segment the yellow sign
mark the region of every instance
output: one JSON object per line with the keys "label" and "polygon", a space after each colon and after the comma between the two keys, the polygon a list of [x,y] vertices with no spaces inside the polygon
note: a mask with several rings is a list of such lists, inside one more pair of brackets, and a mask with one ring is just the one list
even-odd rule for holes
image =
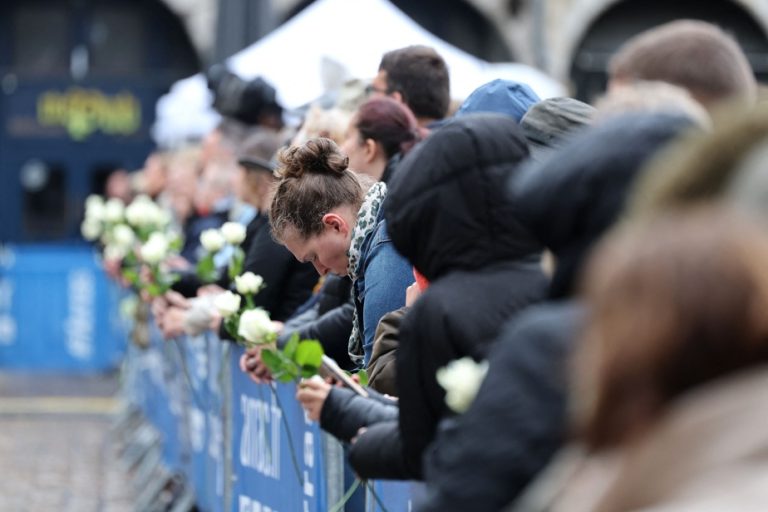
{"label": "yellow sign", "polygon": [[138,99],[128,92],[124,91],[114,95],[107,95],[98,90],[77,88],[71,88],[65,92],[51,91],[43,93],[37,100],[37,112],[38,122],[44,126],[63,126],[74,140],[83,140],[98,130],[110,135],[131,135],[139,129],[141,122],[141,107]]}

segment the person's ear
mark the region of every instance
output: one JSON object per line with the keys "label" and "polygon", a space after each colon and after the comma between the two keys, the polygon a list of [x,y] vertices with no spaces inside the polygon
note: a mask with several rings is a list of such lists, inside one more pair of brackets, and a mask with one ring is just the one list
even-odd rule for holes
{"label": "person's ear", "polygon": [[377,142],[370,138],[364,140],[363,145],[363,149],[366,163],[370,163],[376,160],[378,153],[378,146]]}
{"label": "person's ear", "polygon": [[400,92],[395,90],[390,93],[389,96],[394,99],[400,103],[405,104],[405,102],[403,96]]}
{"label": "person's ear", "polygon": [[346,235],[349,229],[348,225],[343,217],[333,212],[329,212],[322,217],[322,221],[326,228],[340,233]]}

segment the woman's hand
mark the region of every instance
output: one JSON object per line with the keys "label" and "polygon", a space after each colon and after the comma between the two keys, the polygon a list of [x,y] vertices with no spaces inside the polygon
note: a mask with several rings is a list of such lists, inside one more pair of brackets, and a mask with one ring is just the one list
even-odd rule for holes
{"label": "woman's hand", "polygon": [[320,378],[303,379],[299,386],[297,392],[296,397],[306,411],[309,418],[314,421],[319,421],[320,416],[323,406],[332,386]]}
{"label": "woman's hand", "polygon": [[260,356],[262,347],[254,347],[246,350],[240,359],[239,364],[241,371],[248,374],[251,379],[258,384],[266,384],[272,382],[272,378],[271,373],[267,366],[262,361]]}

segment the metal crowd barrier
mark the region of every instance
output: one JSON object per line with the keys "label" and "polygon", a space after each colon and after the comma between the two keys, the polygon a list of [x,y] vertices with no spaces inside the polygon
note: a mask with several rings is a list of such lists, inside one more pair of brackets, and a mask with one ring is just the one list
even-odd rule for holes
{"label": "metal crowd barrier", "polygon": [[322,432],[316,423],[308,421],[295,397],[295,384],[257,385],[238,369],[238,361],[243,351],[242,347],[220,340],[214,333],[165,341],[149,319],[149,346],[142,348],[130,343],[124,363],[122,392],[126,408],[114,427],[123,443],[123,461],[131,470],[138,493],[137,511],[164,510],[183,511],[193,509],[214,512],[337,512],[343,510],[357,512],[405,512],[411,509],[410,499],[418,484],[411,482],[370,482],[361,486],[347,464],[343,446],[331,436]]}

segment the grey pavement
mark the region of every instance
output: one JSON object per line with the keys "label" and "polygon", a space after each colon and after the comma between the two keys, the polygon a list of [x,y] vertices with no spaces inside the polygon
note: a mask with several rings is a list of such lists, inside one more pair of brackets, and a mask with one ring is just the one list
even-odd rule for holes
{"label": "grey pavement", "polygon": [[74,377],[0,373],[0,512],[27,512],[49,510],[64,512],[131,512],[133,494],[128,477],[117,458],[116,449],[110,431],[119,403],[113,396],[118,386],[113,377]]}

